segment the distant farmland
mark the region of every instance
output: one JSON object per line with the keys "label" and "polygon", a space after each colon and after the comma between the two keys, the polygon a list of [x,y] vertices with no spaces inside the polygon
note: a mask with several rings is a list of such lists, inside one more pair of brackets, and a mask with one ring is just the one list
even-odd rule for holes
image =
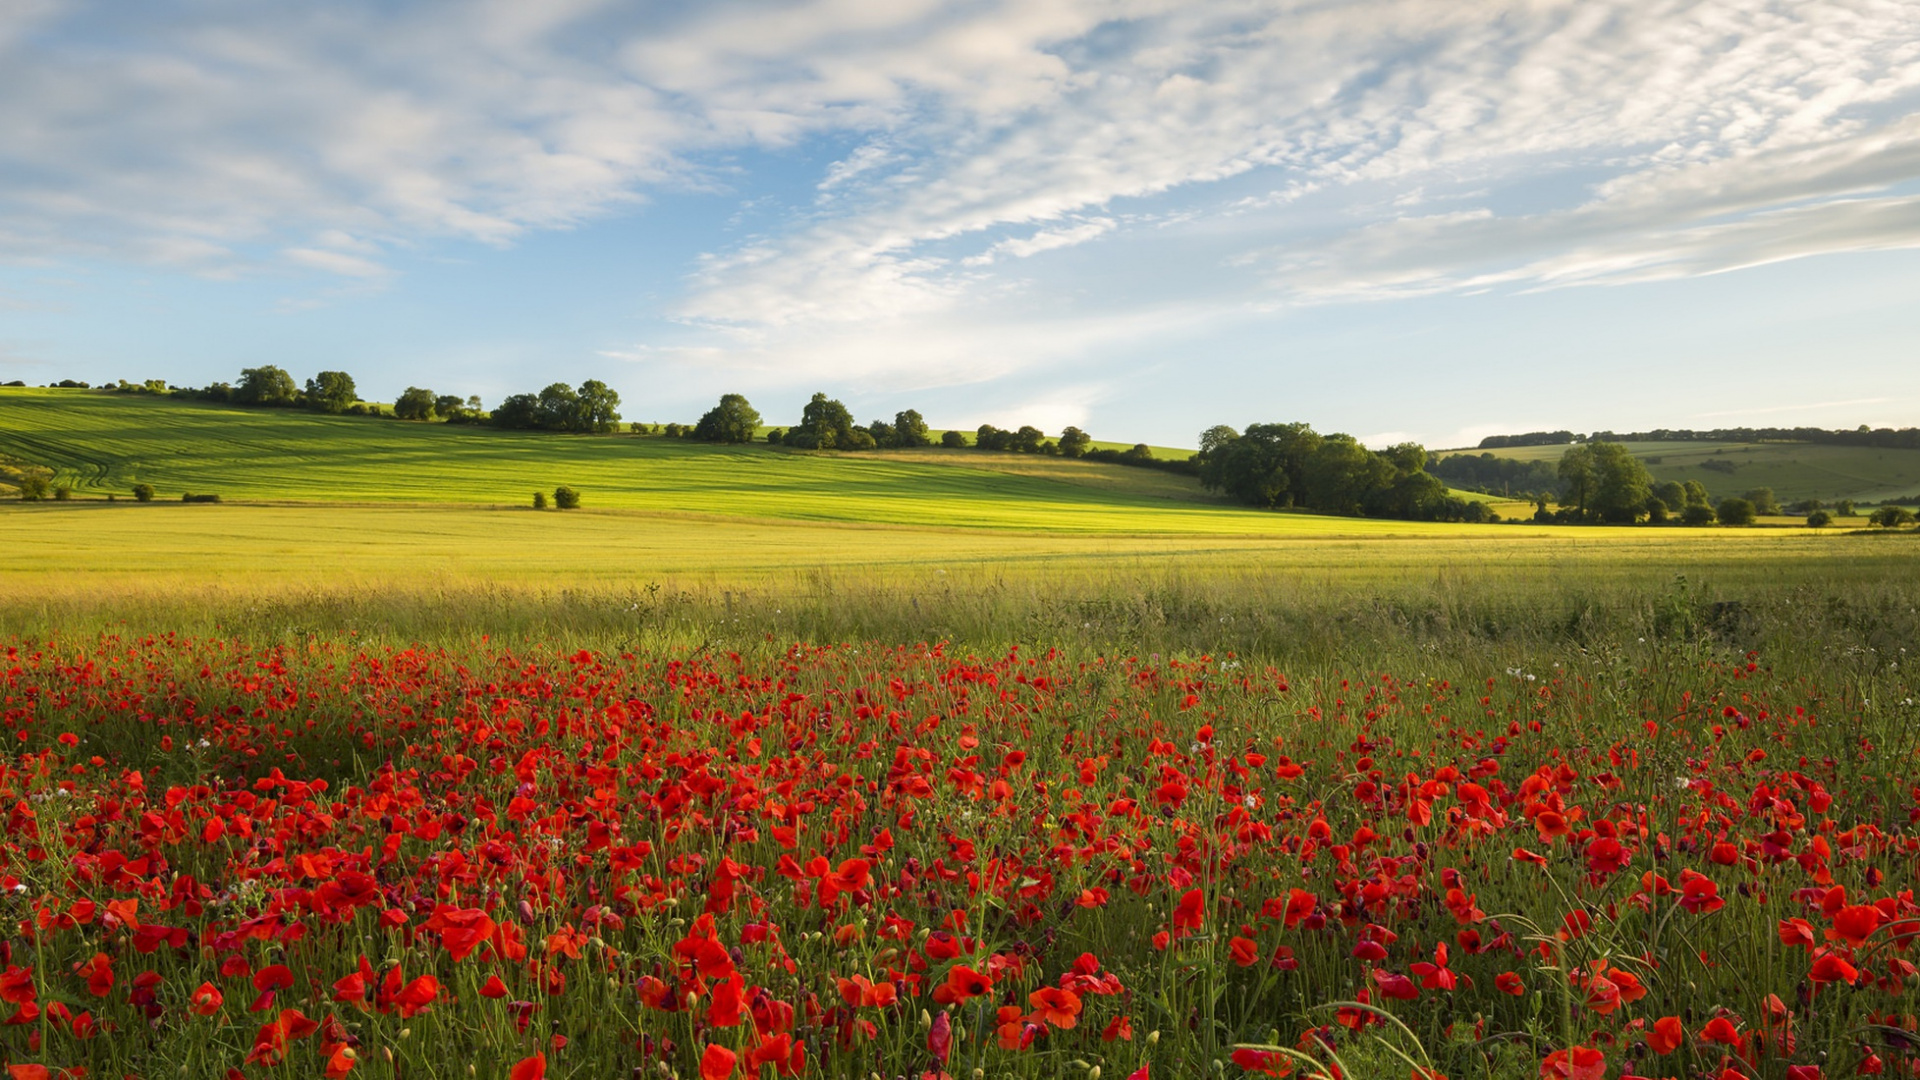
{"label": "distant farmland", "polygon": [[[1771,488],[1783,504],[1813,498],[1828,502],[1843,498],[1865,503],[1920,492],[1920,450],[1860,447],[1790,442],[1739,443],[1731,442],[1675,441],[1625,443],[1631,452],[1645,463],[1656,481],[1698,481],[1717,497],[1762,487]],[[1567,448],[1563,445],[1446,451],[1448,455],[1489,453],[1502,458],[1556,462]]]}

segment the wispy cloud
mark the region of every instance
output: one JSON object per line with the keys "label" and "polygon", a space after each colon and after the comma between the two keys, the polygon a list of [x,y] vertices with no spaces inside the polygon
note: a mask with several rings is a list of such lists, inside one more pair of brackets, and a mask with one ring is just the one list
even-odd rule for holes
{"label": "wispy cloud", "polygon": [[1523,0],[1495,3],[1119,0],[798,0],[633,8],[603,0],[378,3],[353,0],[307,9],[42,0],[0,8],[0,258],[115,258],[228,276],[299,270],[366,283],[387,279],[393,250],[454,239],[508,246],[534,231],[572,228],[671,188],[723,189],[726,155],[751,149],[805,175],[794,206],[748,240],[715,239],[662,310],[702,336],[681,356],[712,364],[837,363],[910,382],[932,367],[944,378],[1083,356],[1114,318],[1137,334],[1278,306],[1475,291],[1562,288],[1710,274],[1813,256],[1920,244],[1920,6],[1847,0]]}

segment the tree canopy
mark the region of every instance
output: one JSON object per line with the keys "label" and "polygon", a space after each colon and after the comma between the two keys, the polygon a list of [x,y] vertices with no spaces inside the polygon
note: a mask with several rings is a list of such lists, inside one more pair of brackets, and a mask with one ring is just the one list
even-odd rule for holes
{"label": "tree canopy", "polygon": [[752,442],[762,418],[743,395],[730,393],[722,396],[717,405],[701,417],[694,429],[693,438],[718,443],[742,444]]}

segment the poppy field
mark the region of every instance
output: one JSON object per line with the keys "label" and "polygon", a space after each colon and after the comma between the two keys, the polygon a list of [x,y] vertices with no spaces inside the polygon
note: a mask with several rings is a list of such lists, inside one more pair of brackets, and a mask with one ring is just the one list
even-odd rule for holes
{"label": "poppy field", "polygon": [[9,639],[0,650],[6,826],[0,853],[0,1054],[11,1077],[1030,1077],[1793,1078],[1920,1075],[1915,739],[1920,713],[1882,692],[1903,678],[1896,662],[1869,681],[1774,663],[1765,650],[1651,643],[1478,670],[1395,654],[1393,671],[1321,665],[1300,672],[1233,655],[875,645],[556,649],[476,640],[443,646],[107,634]]}

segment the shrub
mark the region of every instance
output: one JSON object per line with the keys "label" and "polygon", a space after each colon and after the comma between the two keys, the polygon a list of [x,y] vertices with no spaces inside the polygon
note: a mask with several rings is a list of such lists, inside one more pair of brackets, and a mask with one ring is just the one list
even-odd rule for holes
{"label": "shrub", "polygon": [[153,501],[155,494],[154,488],[149,484],[141,483],[133,486],[132,493],[136,501],[145,503]]}
{"label": "shrub", "polygon": [[1833,519],[1832,514],[1825,509],[1815,509],[1806,516],[1806,525],[1817,528],[1830,525]]}
{"label": "shrub", "polygon": [[1720,524],[1728,526],[1744,526],[1753,524],[1756,516],[1756,509],[1753,502],[1745,498],[1729,497],[1721,501],[1715,510],[1715,515]]}
{"label": "shrub", "polygon": [[784,429],[776,428],[771,428],[766,434],[765,438],[767,443],[771,445],[780,445],[784,440],[786,433]]}
{"label": "shrub", "polygon": [[553,494],[554,505],[557,509],[568,510],[579,508],[580,504],[580,493],[569,486],[561,486],[556,488]]}
{"label": "shrub", "polygon": [[1889,529],[1912,523],[1916,520],[1913,512],[1903,507],[1895,505],[1884,505],[1870,515],[1868,519],[1871,525]]}
{"label": "shrub", "polygon": [[965,448],[968,444],[965,434],[957,430],[945,430],[941,436],[940,445],[946,448]]}
{"label": "shrub", "polygon": [[71,485],[62,485],[54,489],[53,495],[54,501],[71,501],[73,494],[73,489]]}
{"label": "shrub", "polygon": [[183,493],[182,503],[221,503],[221,497],[217,493],[201,494]]}
{"label": "shrub", "polygon": [[547,509],[548,504],[548,499],[546,493],[541,491],[537,491],[533,493],[533,507],[537,510]]}
{"label": "shrub", "polygon": [[1855,516],[1855,506],[1853,500],[1847,499],[1842,499],[1835,502],[1834,510],[1835,516],[1848,517]]}
{"label": "shrub", "polygon": [[1680,519],[1683,525],[1697,527],[1711,525],[1716,519],[1716,514],[1712,507],[1699,503],[1690,503],[1683,508]]}

